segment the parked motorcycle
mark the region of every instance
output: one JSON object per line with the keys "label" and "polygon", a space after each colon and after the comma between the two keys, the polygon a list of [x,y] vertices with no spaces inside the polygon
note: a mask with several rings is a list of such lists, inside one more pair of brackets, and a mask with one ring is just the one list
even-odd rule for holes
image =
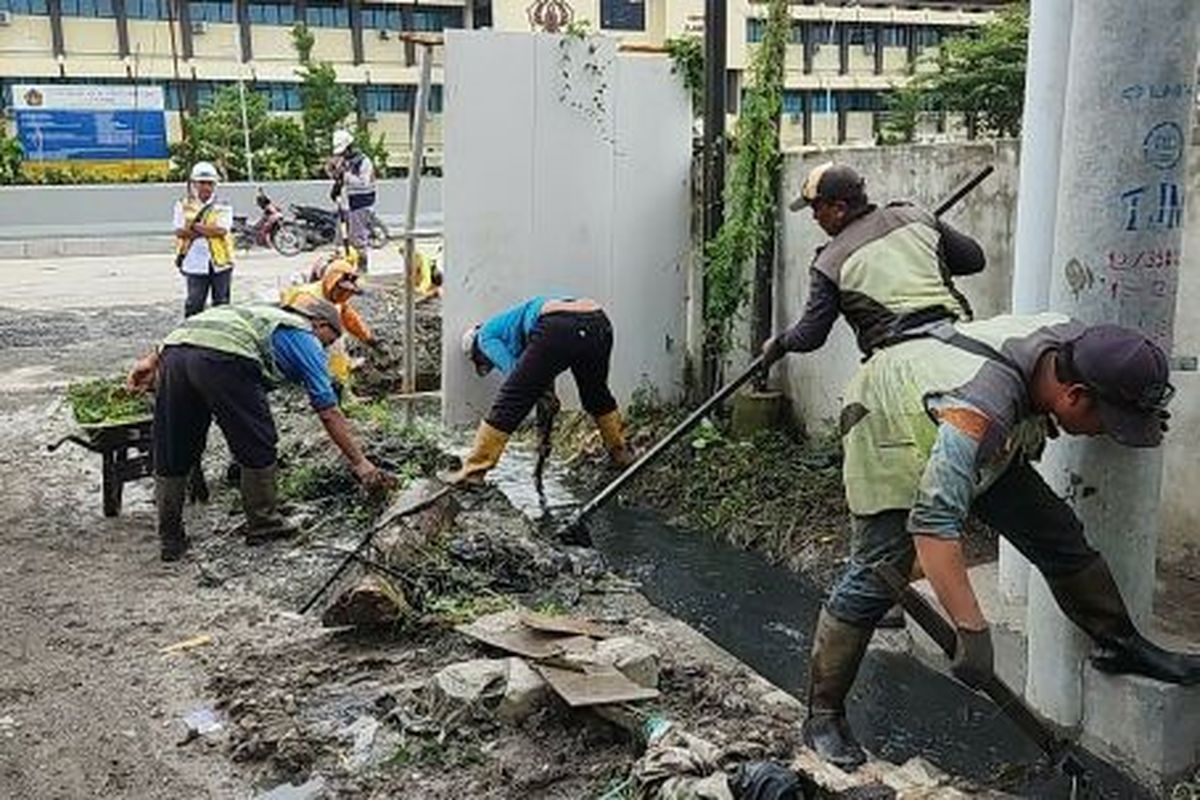
{"label": "parked motorcycle", "polygon": [[[302,205],[290,205],[292,218],[281,223],[276,234],[275,245],[281,254],[294,255],[302,250],[312,250],[325,244],[339,240],[339,212],[316,206]],[[389,235],[387,228],[381,220],[372,212],[369,242],[371,248],[378,249],[386,245]],[[288,253],[280,246],[280,241],[288,246]]]}
{"label": "parked motorcycle", "polygon": [[283,213],[260,188],[256,197],[256,205],[260,208],[261,217],[251,225],[246,216],[234,216],[232,231],[237,249],[248,250],[256,246],[264,247],[274,246],[274,238],[277,230],[284,218]]}

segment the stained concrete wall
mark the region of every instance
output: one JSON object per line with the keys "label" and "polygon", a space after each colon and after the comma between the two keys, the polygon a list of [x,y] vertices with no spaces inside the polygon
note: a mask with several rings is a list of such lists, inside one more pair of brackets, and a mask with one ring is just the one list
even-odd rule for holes
{"label": "stained concrete wall", "polygon": [[[593,297],[604,305],[616,330],[610,384],[622,404],[642,384],[653,386],[664,399],[679,396],[685,343],[684,302],[689,254],[691,117],[689,98],[666,58],[616,54],[613,40],[510,33],[455,31],[447,33],[446,99],[445,256],[449,265],[443,309],[443,418],[451,425],[474,423],[487,411],[500,377],[478,378],[459,349],[462,329],[533,295],[554,293]],[[557,385],[565,402],[573,400],[573,383],[564,376]]]}
{"label": "stained concrete wall", "polygon": [[[1012,142],[881,148],[840,148],[817,152],[787,154],[782,187],[787,201],[796,195],[809,168],[829,159],[854,165],[864,176],[871,199],[877,203],[907,197],[930,207],[985,164],[993,163],[997,171],[944,218],[951,224],[981,241],[989,261],[984,273],[958,281],[980,318],[1009,311],[1015,231],[1018,147]],[[1190,493],[1200,480],[1200,454],[1188,440],[1200,426],[1200,373],[1176,371],[1171,377],[1178,391],[1172,406],[1172,430],[1166,441],[1160,554],[1175,554],[1187,549],[1200,549],[1200,505]],[[791,356],[775,369],[775,379],[790,399],[794,413],[812,430],[829,430],[839,411],[842,391],[860,361],[849,327],[839,320],[828,343],[814,356]],[[786,213],[781,236],[781,264],[776,283],[776,330],[780,330],[801,316],[808,289],[808,270],[815,248],[828,239],[806,212]],[[1200,207],[1188,202],[1173,357],[1188,357],[1200,352],[1200,270],[1192,268],[1200,257]],[[1187,188],[1200,192],[1200,160],[1193,151]]]}

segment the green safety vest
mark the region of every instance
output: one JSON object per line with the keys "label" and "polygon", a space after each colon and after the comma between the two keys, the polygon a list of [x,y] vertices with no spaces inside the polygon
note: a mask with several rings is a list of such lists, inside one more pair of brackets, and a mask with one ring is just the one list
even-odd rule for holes
{"label": "green safety vest", "polygon": [[283,377],[277,372],[271,344],[271,336],[279,325],[308,330],[312,326],[307,318],[272,305],[258,304],[241,306],[223,305],[214,307],[190,317],[165,337],[163,346],[188,345],[210,349],[250,359],[259,364],[265,378],[272,384],[282,383]]}
{"label": "green safety vest", "polygon": [[[949,394],[968,400],[972,392],[961,390],[979,377],[984,366],[997,361],[934,338],[924,336],[880,350],[857,371],[846,389],[841,420],[844,452],[843,475],[848,505],[853,514],[864,515],[912,507],[937,434],[937,424],[926,405],[930,399]],[[981,467],[975,491],[980,494],[1021,453],[1031,457],[1040,451],[1045,435],[1045,416],[1031,412],[1026,399],[1028,374],[1009,379],[1008,386],[1020,386],[1021,397],[1003,398],[1005,407],[1015,408],[1017,415],[1002,446]],[[1070,322],[1070,318],[1056,314],[1003,316],[979,322],[955,324],[954,329],[1001,352],[1004,342],[1029,336],[1041,329]]]}

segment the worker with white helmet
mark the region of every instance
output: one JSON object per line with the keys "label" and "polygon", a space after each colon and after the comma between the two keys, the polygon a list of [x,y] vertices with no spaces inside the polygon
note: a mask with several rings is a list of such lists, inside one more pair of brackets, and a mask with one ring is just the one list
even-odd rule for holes
{"label": "worker with white helmet", "polygon": [[345,129],[337,129],[332,136],[332,150],[333,158],[330,164],[330,175],[335,180],[329,197],[340,204],[344,196],[348,219],[348,243],[359,252],[358,269],[365,274],[368,270],[370,230],[376,196],[374,168],[372,160],[356,146],[354,135]]}
{"label": "worker with white helmet", "polygon": [[186,317],[204,310],[207,298],[211,295],[212,306],[228,304],[230,299],[234,244],[231,232],[233,221],[233,206],[217,199],[216,191],[220,176],[213,164],[203,161],[195,163],[190,173],[187,195],[175,203],[173,226],[176,237],[176,266],[188,281],[184,312]]}

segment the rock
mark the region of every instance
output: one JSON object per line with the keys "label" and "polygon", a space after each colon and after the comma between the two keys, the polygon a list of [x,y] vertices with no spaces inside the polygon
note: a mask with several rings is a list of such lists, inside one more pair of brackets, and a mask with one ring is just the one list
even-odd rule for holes
{"label": "rock", "polygon": [[395,752],[399,739],[397,734],[370,715],[362,715],[349,725],[339,731],[339,738],[350,742],[350,752],[346,759],[346,768],[352,772],[374,766],[388,759]]}
{"label": "rock", "polygon": [[481,704],[493,707],[503,696],[507,685],[508,671],[507,659],[477,659],[448,665],[432,677],[429,687],[440,703],[446,704],[449,710],[472,704]]}
{"label": "rock", "polygon": [[279,785],[266,792],[259,794],[255,800],[317,800],[326,796],[324,779],[319,776],[315,776],[301,785],[295,785],[288,783]]}
{"label": "rock", "polygon": [[661,655],[657,650],[642,640],[628,636],[620,636],[598,642],[595,649],[594,660],[598,663],[613,666],[633,682],[649,688],[658,688]]}
{"label": "rock", "polygon": [[548,686],[545,680],[522,659],[511,656],[508,660],[507,682],[503,696],[496,712],[498,718],[513,723],[522,721],[534,713],[547,698]]}

